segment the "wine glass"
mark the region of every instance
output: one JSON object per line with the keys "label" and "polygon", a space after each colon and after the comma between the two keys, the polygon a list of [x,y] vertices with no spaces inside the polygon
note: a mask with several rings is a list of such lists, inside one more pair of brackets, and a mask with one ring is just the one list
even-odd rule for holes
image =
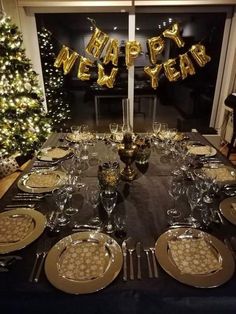
{"label": "wine glass", "polygon": [[63,187],[61,187],[61,188],[53,190],[52,194],[53,196],[53,198],[59,210],[59,214],[57,218],[57,224],[60,226],[64,226],[68,224],[69,223],[69,219],[64,215],[64,211],[65,205],[68,199],[68,194],[65,188]]}
{"label": "wine glass", "polygon": [[196,223],[197,221],[197,220],[193,215],[194,209],[200,204],[201,198],[202,197],[201,193],[197,188],[195,185],[190,185],[187,190],[187,196],[188,202],[190,206],[190,214],[188,218],[187,218],[190,223]]}
{"label": "wine glass", "polygon": [[161,128],[161,123],[156,121],[154,121],[152,127],[155,138],[154,143],[156,146],[158,142],[157,143],[157,138]]}
{"label": "wine glass", "polygon": [[77,125],[72,125],[70,129],[71,129],[72,137],[72,138],[75,142],[78,138],[79,132],[80,134],[81,126]]}
{"label": "wine glass", "polygon": [[102,191],[100,194],[100,196],[101,202],[108,215],[108,220],[105,230],[108,233],[112,233],[114,232],[114,228],[111,221],[111,214],[116,205],[117,199],[117,192],[114,191],[112,192],[107,193],[106,191]]}
{"label": "wine glass", "polygon": [[168,191],[169,195],[173,198],[174,202],[174,207],[168,210],[167,209],[167,214],[171,219],[171,221],[175,220],[175,219],[180,217],[181,215],[180,211],[176,208],[176,203],[178,199],[179,199],[182,194],[182,182],[178,180],[174,179],[173,179],[170,184]]}
{"label": "wine glass", "polygon": [[118,132],[118,124],[116,123],[110,123],[109,126],[110,131],[112,135],[113,137],[114,135],[114,134]]}
{"label": "wine glass", "polygon": [[101,221],[99,216],[98,213],[97,208],[99,204],[100,200],[100,190],[98,185],[88,185],[86,188],[86,199],[88,203],[92,206],[93,210],[93,216],[90,220],[90,223],[94,225],[100,226],[101,225]]}

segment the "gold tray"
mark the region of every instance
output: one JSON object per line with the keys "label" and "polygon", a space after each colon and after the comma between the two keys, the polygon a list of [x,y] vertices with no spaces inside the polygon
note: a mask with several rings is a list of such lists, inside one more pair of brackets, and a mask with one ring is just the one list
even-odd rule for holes
{"label": "gold tray", "polygon": [[[45,170],[40,169],[42,170],[37,170],[33,172],[30,172],[24,175],[18,180],[17,185],[19,189],[25,192],[34,193],[44,193],[53,191],[56,188],[62,185],[63,185],[64,182],[66,177],[66,173],[62,171],[56,170]],[[50,187],[37,187],[39,188],[34,187],[34,188],[27,185],[27,182],[31,174],[36,173],[52,173],[50,172],[56,173],[59,177],[59,181],[57,185]]]}
{"label": "gold tray", "polygon": [[231,223],[236,225],[236,210],[233,209],[231,205],[232,203],[236,203],[236,197],[232,197],[225,199],[220,203],[219,207],[220,211],[225,218]]}
{"label": "gold tray", "polygon": [[23,248],[37,239],[43,232],[45,228],[46,224],[47,221],[45,216],[41,213],[35,210],[31,209],[28,209],[20,208],[18,209],[10,210],[0,213],[0,220],[2,216],[23,215],[28,215],[32,217],[33,222],[29,232],[25,238],[16,242],[6,243],[0,243],[0,254],[3,254],[22,249]]}
{"label": "gold tray", "polygon": [[[84,294],[91,293],[95,292],[104,288],[108,285],[116,278],[120,271],[122,267],[123,261],[122,252],[120,247],[117,242],[105,234],[93,232],[79,232],[64,238],[57,243],[49,252],[46,259],[45,264],[45,272],[48,279],[52,285],[61,290],[68,293],[75,294]],[[74,243],[79,243],[88,242],[100,243],[104,244],[105,248],[105,253],[108,257],[104,273],[100,276],[90,280],[77,280],[69,279],[65,277],[60,275],[58,268],[60,259],[62,255],[65,251],[67,247]]]}
{"label": "gold tray", "polygon": [[192,286],[199,288],[211,288],[219,286],[225,283],[231,278],[234,273],[235,265],[234,260],[231,253],[224,243],[219,240],[215,237],[211,235],[196,229],[190,229],[194,237],[199,237],[200,235],[206,238],[207,242],[211,244],[213,251],[217,252],[220,256],[222,260],[222,268],[214,272],[206,274],[199,274],[197,275],[182,273],[181,272],[172,259],[169,252],[168,241],[177,237],[183,234],[189,230],[188,228],[180,228],[176,229],[167,231],[159,237],[155,245],[155,253],[158,261],[162,268],[171,276],[180,282]]}

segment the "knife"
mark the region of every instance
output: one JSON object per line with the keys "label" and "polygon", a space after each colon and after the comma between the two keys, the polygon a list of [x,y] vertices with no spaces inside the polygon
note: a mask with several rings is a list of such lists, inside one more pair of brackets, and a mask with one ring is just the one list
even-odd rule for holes
{"label": "knife", "polygon": [[141,243],[139,242],[137,242],[136,247],[136,252],[138,264],[137,277],[139,279],[141,279]]}
{"label": "knife", "polygon": [[124,262],[123,260],[123,280],[126,281],[127,281],[127,247],[125,239],[122,243],[122,248]]}

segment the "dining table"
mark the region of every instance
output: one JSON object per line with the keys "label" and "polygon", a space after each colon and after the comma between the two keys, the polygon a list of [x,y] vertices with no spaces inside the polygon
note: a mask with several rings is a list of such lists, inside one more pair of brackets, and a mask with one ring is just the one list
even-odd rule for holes
{"label": "dining table", "polygon": [[[48,250],[57,244],[61,239],[80,232],[73,229],[74,224],[87,225],[93,210],[86,200],[85,188],[81,187],[73,197],[73,205],[78,208],[78,213],[71,217],[71,223],[57,232],[49,232],[47,226],[38,238],[20,249],[7,254],[20,256],[20,260],[15,261],[6,272],[0,272],[0,303],[1,313],[55,313],[72,314],[77,313],[84,314],[115,313],[119,314],[194,313],[236,313],[236,276],[233,265],[236,251],[227,247],[231,260],[232,273],[226,281],[214,287],[199,287],[179,281],[154,257],[157,267],[155,271],[152,252],[148,248],[154,248],[158,239],[170,229],[167,212],[173,205],[173,200],[168,192],[170,181],[173,177],[173,171],[176,167],[177,160],[168,158],[163,150],[156,145],[152,145],[151,152],[148,163],[141,165],[134,162],[132,166],[136,173],[135,179],[131,181],[120,180],[117,190],[118,194],[117,203],[113,211],[113,217],[121,217],[122,231],[109,235],[119,246],[122,253],[122,242],[130,237],[136,245],[140,241],[140,257],[137,256],[137,250],[133,251],[134,278],[130,280],[130,256],[127,250],[127,281],[123,277],[123,263],[119,272],[110,283],[90,293],[69,293],[55,287],[50,281],[43,267],[37,282],[30,282],[29,278],[34,264],[36,254],[43,243],[49,243]],[[102,138],[98,138],[95,145],[88,145],[89,156],[81,175],[81,180],[85,185],[98,184],[98,165],[110,158],[119,162],[121,170],[125,164],[120,161],[116,146],[112,143],[108,143]],[[236,226],[221,215],[219,221],[213,221],[202,231],[218,239],[224,246],[224,239],[229,239],[236,236]],[[1,200],[0,205],[0,215],[12,209],[7,205],[26,203],[22,200],[12,200],[19,191],[19,177],[13,184]],[[27,202],[35,205],[34,209],[47,217],[57,208],[51,193],[47,193],[40,200]],[[73,146],[66,138],[66,133],[52,133],[42,147]],[[206,145],[211,145],[202,135],[196,132],[185,133],[190,140]],[[212,210],[218,210],[220,202],[230,197],[220,191],[209,206]],[[181,212],[187,217],[190,210],[187,202],[184,198],[178,202]],[[37,155],[22,173],[21,177],[36,168],[38,162]],[[223,164],[235,168],[217,149],[215,157]],[[98,208],[101,219],[106,221],[107,216],[103,208],[100,204]],[[150,277],[148,258],[144,249],[148,249],[150,262],[153,273]],[[98,161],[90,163],[90,154],[93,158],[96,150]],[[138,261],[140,261],[141,279],[138,275]],[[190,183],[191,177],[186,179],[186,186]],[[0,258],[6,254],[0,254]]]}

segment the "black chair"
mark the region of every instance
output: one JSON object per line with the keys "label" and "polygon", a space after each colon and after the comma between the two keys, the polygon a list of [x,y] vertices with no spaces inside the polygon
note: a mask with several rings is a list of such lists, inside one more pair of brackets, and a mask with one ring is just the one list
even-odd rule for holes
{"label": "black chair", "polygon": [[233,132],[231,142],[229,143],[228,148],[227,158],[229,158],[230,154],[231,154],[234,147],[234,145],[236,138],[236,93],[234,94],[230,94],[225,100],[225,105],[232,109],[233,109]]}

